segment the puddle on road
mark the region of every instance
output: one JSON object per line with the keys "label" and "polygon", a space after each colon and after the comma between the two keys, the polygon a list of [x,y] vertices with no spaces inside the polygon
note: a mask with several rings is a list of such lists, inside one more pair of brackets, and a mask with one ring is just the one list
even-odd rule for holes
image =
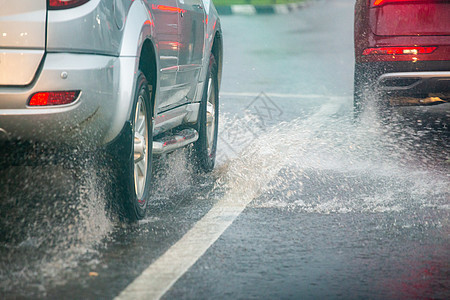
{"label": "puddle on road", "polygon": [[[306,267],[297,273],[274,271],[275,275],[257,276],[258,280],[276,280],[276,275],[281,276],[280,283],[289,282],[289,275],[296,274],[293,284],[306,283],[304,288],[296,291],[327,290],[335,284],[344,284],[331,289],[329,296],[344,295],[350,290],[362,297],[377,294],[382,298],[442,299],[448,292],[448,266],[450,177],[448,127],[438,126],[427,128],[401,120],[385,125],[370,113],[356,124],[350,114],[342,114],[340,102],[330,101],[321,106],[315,113],[261,130],[255,135],[245,131],[230,148],[237,147],[249,139],[253,141],[236,156],[232,150],[225,154],[231,157],[222,165],[221,178],[229,195],[234,195],[236,200],[251,198],[248,211],[222,241],[237,241],[245,251],[233,255],[244,257],[235,265],[247,264],[255,257],[248,257],[254,247],[274,250],[256,261],[255,265],[270,264],[278,258],[280,263]],[[239,126],[251,128],[252,116],[226,122],[225,126]],[[241,287],[252,286],[245,273],[233,270],[233,276],[243,276]],[[304,258],[303,253],[311,259],[303,264],[285,258],[286,248],[293,259]],[[270,244],[271,230],[280,231],[281,240]],[[214,249],[210,257],[231,250],[221,245]],[[318,277],[316,267],[323,267],[319,280],[311,281]],[[246,270],[261,270],[250,264]],[[348,260],[340,261],[343,252]],[[277,254],[274,248],[285,249]],[[315,267],[308,271],[307,263]],[[328,277],[329,283],[320,280]],[[333,263],[340,265],[335,270]]]}
{"label": "puddle on road", "polygon": [[[0,171],[0,185],[5,188],[0,194],[0,291],[3,296],[44,297],[59,287],[74,281],[83,286],[90,282],[90,276],[97,276],[106,269],[115,270],[114,266],[107,266],[103,260],[104,253],[115,244],[127,243],[136,244],[134,240],[153,235],[162,236],[173,234],[184,218],[198,219],[201,212],[190,212],[187,207],[192,194],[196,200],[206,202],[214,180],[194,175],[186,159],[186,151],[180,150],[156,162],[154,176],[155,184],[149,209],[153,213],[137,224],[129,225],[121,223],[114,218],[106,207],[104,187],[109,178],[96,176],[96,162],[89,161],[85,163],[88,167],[75,177],[78,171],[65,169],[61,166],[15,167]],[[166,219],[176,218],[173,211],[182,211],[184,215],[171,221]]]}
{"label": "puddle on road", "polygon": [[390,124],[383,123],[370,111],[357,123],[350,114],[341,114],[342,102],[351,100],[341,98],[330,100],[307,118],[303,117],[264,128],[260,115],[247,114],[243,117],[227,119],[223,122],[221,140],[225,152],[220,155],[226,158],[223,166],[224,180],[230,190],[240,190],[243,194],[250,193],[256,200],[251,203],[252,207],[268,207],[292,209],[319,214],[360,212],[383,213],[425,208],[432,208],[443,210],[448,215],[450,192],[449,188],[450,174],[448,135],[446,127],[441,124],[435,127],[417,126],[409,121],[394,118]]}
{"label": "puddle on road", "polygon": [[[165,210],[179,206],[174,202],[184,194],[193,194],[208,201],[217,189],[236,196],[236,201],[243,199],[256,199],[249,205],[254,208],[271,208],[296,210],[307,213],[329,214],[336,213],[398,213],[430,208],[440,211],[432,226],[448,226],[449,200],[448,145],[442,146],[441,134],[435,134],[427,129],[420,130],[409,128],[403,124],[382,125],[371,115],[356,124],[348,112],[342,112],[342,103],[351,100],[341,97],[327,101],[300,118],[284,122],[278,119],[261,119],[261,115],[246,114],[237,118],[226,115],[222,116],[217,169],[213,173],[214,182],[203,182],[207,187],[203,194],[201,184],[193,178],[191,168],[186,166],[185,153],[180,151],[173,154],[159,166],[172,172],[157,172],[155,179],[155,192],[153,206],[163,215]],[[81,186],[65,171],[55,167],[29,168],[25,171],[1,171],[1,185],[5,187],[1,194],[0,290],[14,294],[24,287],[30,290],[31,295],[44,294],[48,286],[64,284],[69,279],[80,275],[71,273],[79,264],[96,266],[105,241],[118,230],[107,215],[101,189],[91,179]],[[141,225],[148,227],[161,219],[150,215]],[[93,176],[94,172],[87,172],[86,177]],[[410,227],[418,224],[403,224]],[[196,210],[194,206],[186,209]]]}
{"label": "puddle on road", "polygon": [[101,243],[102,239],[110,233],[113,226],[105,211],[104,197],[95,184],[95,176],[93,170],[86,170],[82,176],[86,179],[82,184],[70,171],[58,166],[43,166],[41,167],[15,167],[4,170],[0,173],[2,192],[0,196],[0,289],[4,295],[21,291],[20,295],[28,297],[38,294],[45,296],[46,287],[52,284],[63,284],[71,279],[70,270],[77,267],[81,260],[87,261],[93,266],[96,262],[94,258],[97,253],[96,249]]}

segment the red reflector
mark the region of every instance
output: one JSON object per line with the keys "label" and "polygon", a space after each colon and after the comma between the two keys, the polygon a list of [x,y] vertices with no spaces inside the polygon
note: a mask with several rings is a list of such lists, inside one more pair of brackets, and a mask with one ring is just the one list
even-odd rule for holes
{"label": "red reflector", "polygon": [[90,0],[49,0],[48,4],[48,8],[52,10],[63,9],[71,8],[79,6],[89,1]]}
{"label": "red reflector", "polygon": [[29,102],[29,106],[43,106],[62,105],[69,104],[73,102],[79,97],[80,91],[64,91],[60,92],[42,92],[34,94],[31,98]]}
{"label": "red reflector", "polygon": [[363,51],[363,55],[412,55],[425,54],[429,54],[433,52],[438,48],[436,47],[384,47],[380,48],[368,48]]}

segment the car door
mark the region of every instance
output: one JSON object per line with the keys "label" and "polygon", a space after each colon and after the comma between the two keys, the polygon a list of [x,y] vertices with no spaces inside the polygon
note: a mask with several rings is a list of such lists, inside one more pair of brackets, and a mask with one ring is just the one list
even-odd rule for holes
{"label": "car door", "polygon": [[160,68],[160,92],[156,113],[167,110],[181,101],[183,98],[177,90],[177,75],[179,64],[178,56],[180,39],[179,34],[179,21],[181,11],[178,6],[177,0],[166,0],[162,1],[153,1],[151,6],[152,14],[154,19],[157,44],[159,50]]}
{"label": "car door", "polygon": [[180,33],[179,64],[179,70],[177,76],[177,84],[181,87],[183,87],[183,93],[186,94],[187,101],[192,101],[194,98],[202,65],[205,39],[206,15],[203,0],[178,0],[180,9],[182,10],[182,14],[180,16],[180,25],[179,29]]}

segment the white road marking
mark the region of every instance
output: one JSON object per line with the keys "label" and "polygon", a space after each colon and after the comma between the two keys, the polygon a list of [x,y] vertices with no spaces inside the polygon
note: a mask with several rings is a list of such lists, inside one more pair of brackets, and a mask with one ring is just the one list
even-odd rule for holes
{"label": "white road marking", "polygon": [[[225,231],[244,210],[251,201],[257,197],[286,163],[290,157],[285,152],[285,145],[292,141],[290,136],[283,136],[287,141],[282,139],[274,143],[269,143],[263,138],[259,139],[259,143],[253,151],[242,153],[239,159],[234,160],[226,169],[228,189],[223,198],[217,202],[209,212],[199,221],[175,244],[151,265],[124,290],[114,299],[160,299],[201,257]],[[340,105],[336,103],[328,104],[324,105],[312,116],[305,121],[308,122],[334,113],[339,109]],[[242,95],[242,93],[231,93],[231,95]],[[258,95],[249,92],[249,96]],[[317,97],[326,97],[318,94]],[[291,150],[297,151],[297,148]]]}
{"label": "white road marking", "polygon": [[[263,93],[269,97],[273,98],[277,98],[306,99],[328,98],[338,99],[343,98],[348,98],[348,96],[334,96],[330,95],[310,94],[294,94],[274,93]],[[262,93],[240,92],[220,92],[221,97],[222,96],[231,97],[257,97],[257,96]]]}
{"label": "white road marking", "polygon": [[164,254],[151,265],[123,291],[116,299],[160,299],[173,285],[208,249],[223,233],[241,213],[252,199],[252,197],[248,197],[246,201],[235,201],[231,195],[220,201],[186,234]]}

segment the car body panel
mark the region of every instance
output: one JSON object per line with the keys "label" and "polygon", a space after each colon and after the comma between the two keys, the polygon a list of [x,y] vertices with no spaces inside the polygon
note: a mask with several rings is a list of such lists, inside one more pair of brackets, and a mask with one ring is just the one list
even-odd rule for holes
{"label": "car body panel", "polygon": [[90,0],[84,5],[66,10],[48,10],[47,38],[47,52],[54,52],[83,53],[96,53],[104,55],[118,55],[122,35],[115,22],[113,0],[108,0],[104,1],[98,0]]}
{"label": "car body panel", "polygon": [[125,24],[126,18],[130,7],[133,1],[131,0],[126,1],[122,0],[114,0],[114,17],[115,23],[118,29],[121,30]]}
{"label": "car body panel", "polygon": [[[203,90],[209,59],[214,39],[221,32],[217,13],[212,4],[208,13],[201,9],[195,22],[184,21],[180,23],[189,26],[196,25],[197,40],[190,41],[181,49],[181,41],[185,42],[189,27],[184,28],[179,26],[181,18],[189,18],[189,13],[181,15],[180,4],[175,0],[105,0],[91,0],[78,7],[48,12],[48,22],[39,28],[42,37],[40,46],[28,51],[41,51],[41,58],[35,60],[31,77],[17,86],[0,86],[0,140],[27,140],[66,144],[78,147],[99,147],[115,140],[129,124],[137,76],[142,58],[144,44],[152,48],[156,73],[152,75],[155,125],[154,133],[159,134],[181,125],[195,124]],[[45,91],[81,90],[80,97],[71,105],[44,107],[31,107],[27,105],[32,94]],[[222,49],[216,49],[217,53],[222,53]],[[204,21],[208,15],[210,22]],[[46,29],[49,34],[45,40]]]}
{"label": "car body panel", "polygon": [[450,4],[443,1],[430,1],[427,3],[388,3],[384,5],[370,8],[370,28],[375,35],[390,36],[396,36],[405,35],[412,36],[435,35],[450,35],[450,22],[448,21],[450,17]]}
{"label": "car body panel", "polygon": [[[372,0],[357,0],[355,6],[355,23],[354,27],[355,57],[356,62],[385,61],[442,61],[449,60],[450,40],[450,1],[432,1],[428,4],[420,2],[416,3],[412,2],[389,4],[389,3],[376,8],[371,7]],[[389,46],[437,46],[437,48],[432,54],[414,55],[373,55],[363,56],[362,54],[365,49],[378,47],[386,47]],[[428,11],[425,7],[431,7]],[[439,10],[435,9],[439,6]],[[449,12],[444,14],[441,12]]]}
{"label": "car body panel", "polygon": [[0,85],[9,86],[24,86],[30,84],[33,80],[38,69],[45,52],[44,50],[16,49],[0,49]]}
{"label": "car body panel", "polygon": [[194,98],[196,91],[196,83],[198,82],[203,61],[203,51],[205,43],[206,15],[202,0],[185,0],[180,2],[180,8],[183,12],[182,16],[180,19],[179,33],[180,37],[179,58],[179,68],[177,76],[177,84],[184,86],[184,92],[187,96],[186,101],[191,102]]}
{"label": "car body panel", "polygon": [[[0,111],[0,125],[10,136],[25,140],[56,142],[66,141],[69,145],[73,139],[74,145],[90,146],[95,144],[100,145],[110,140],[114,133],[108,134],[108,131],[115,131],[116,135],[120,129],[115,128],[113,118],[126,120],[127,111],[123,112],[124,116],[120,117],[121,106],[113,101],[114,95],[121,94],[123,89],[119,82],[110,82],[119,78],[118,73],[124,68],[120,58],[115,57],[60,53],[61,54],[48,54],[45,60],[42,73],[33,85],[26,87],[19,87],[0,90],[0,102],[2,103]],[[31,108],[27,106],[30,95],[37,92],[49,90],[79,90],[83,89],[81,95],[73,104],[55,107],[45,107]],[[68,76],[64,79],[60,77],[62,71],[67,72]],[[84,126],[89,127],[88,134],[83,133]],[[128,65],[134,66],[134,61],[129,61]],[[134,84],[131,79],[128,85]],[[127,102],[123,107],[129,107]]]}
{"label": "car body panel", "polygon": [[179,34],[180,10],[176,0],[169,0],[151,4],[151,10],[154,22],[160,26],[155,26],[155,38],[158,45],[160,68],[160,91],[156,107],[156,113],[164,111],[184,103],[184,98],[176,81],[179,65],[179,42],[180,38]]}
{"label": "car body panel", "polygon": [[16,1],[0,0],[0,86],[5,85],[26,85],[31,83],[37,71],[41,61],[45,53],[46,35],[45,27],[47,14],[46,7],[46,0],[30,0]]}

